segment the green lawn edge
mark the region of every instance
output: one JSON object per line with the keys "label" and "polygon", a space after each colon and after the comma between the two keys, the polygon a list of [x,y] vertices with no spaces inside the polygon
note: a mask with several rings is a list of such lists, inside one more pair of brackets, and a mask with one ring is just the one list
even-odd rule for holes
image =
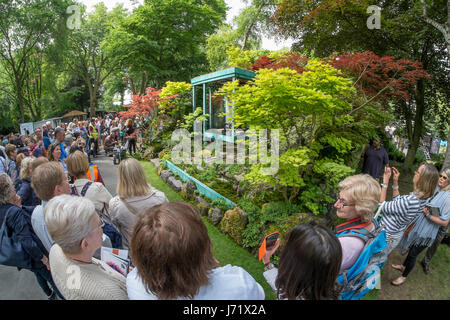
{"label": "green lawn edge", "polygon": [[[265,292],[265,296],[266,300],[275,300],[276,296],[269,284],[266,281],[263,275],[264,269],[263,264],[247,251],[235,243],[225,235],[223,234],[204,217],[202,218],[207,228],[213,247],[213,251],[214,255],[222,265],[230,264],[234,266],[239,266],[245,269],[263,288]],[[140,161],[146,174],[147,179],[151,186],[165,193],[165,194],[170,201],[185,201],[179,194],[172,189],[158,176],[156,168],[152,163],[145,161]]]}

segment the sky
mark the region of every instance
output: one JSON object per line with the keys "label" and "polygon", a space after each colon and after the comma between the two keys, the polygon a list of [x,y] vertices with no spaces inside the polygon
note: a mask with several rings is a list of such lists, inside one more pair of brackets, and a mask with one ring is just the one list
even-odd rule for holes
{"label": "sky", "polygon": [[[143,0],[82,0],[78,0],[82,3],[87,6],[88,11],[91,11],[95,5],[103,1],[110,10],[116,6],[120,3],[124,4],[124,7],[130,9],[136,7],[144,2]],[[246,6],[245,2],[241,0],[225,0],[226,4],[230,8],[227,12],[227,22],[231,24],[234,17],[239,14],[240,10]],[[277,39],[271,38],[262,38],[262,49],[268,49],[273,51],[281,49],[284,47],[290,47],[293,41],[288,40],[278,42]]]}

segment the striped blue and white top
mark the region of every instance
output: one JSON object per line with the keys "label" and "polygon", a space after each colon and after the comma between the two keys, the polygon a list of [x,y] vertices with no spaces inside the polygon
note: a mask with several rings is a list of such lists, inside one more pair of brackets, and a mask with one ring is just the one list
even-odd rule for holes
{"label": "striped blue and white top", "polygon": [[413,219],[422,211],[425,206],[427,202],[426,200],[421,200],[414,195],[414,193],[410,193],[412,194],[401,196],[399,195],[393,198],[392,201],[387,201],[383,203],[382,212],[384,213],[381,218],[380,224],[386,231],[388,236],[396,235],[404,231]]}

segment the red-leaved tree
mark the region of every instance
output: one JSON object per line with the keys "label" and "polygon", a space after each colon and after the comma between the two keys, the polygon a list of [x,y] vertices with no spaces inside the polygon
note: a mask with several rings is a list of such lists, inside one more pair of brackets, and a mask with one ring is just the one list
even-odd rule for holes
{"label": "red-leaved tree", "polygon": [[354,85],[359,92],[363,92],[367,102],[351,111],[353,112],[361,108],[368,103],[372,101],[387,101],[400,100],[409,101],[418,81],[421,79],[429,77],[420,62],[404,59],[396,61],[394,57],[388,56],[380,57],[369,51],[361,53],[346,53],[336,56],[327,61],[334,67],[342,71],[344,75],[356,79]]}
{"label": "red-leaved tree", "polygon": [[132,96],[132,104],[122,106],[129,109],[128,110],[119,112],[121,120],[138,116],[150,117],[152,119],[156,117],[158,113],[158,107],[160,102],[166,101],[174,98],[179,95],[175,95],[167,97],[160,97],[161,90],[157,90],[150,87],[146,89],[146,95],[137,94]]}

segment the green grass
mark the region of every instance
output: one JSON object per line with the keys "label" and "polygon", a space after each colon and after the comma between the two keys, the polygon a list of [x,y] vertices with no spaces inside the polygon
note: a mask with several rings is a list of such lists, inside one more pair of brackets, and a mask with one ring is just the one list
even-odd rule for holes
{"label": "green grass", "polygon": [[[214,255],[222,265],[230,264],[235,266],[239,266],[243,268],[252,275],[255,280],[263,287],[267,301],[276,299],[276,295],[268,284],[263,276],[264,269],[263,264],[247,251],[235,243],[223,234],[204,217],[202,218],[207,228],[212,243]],[[176,192],[167,185],[157,174],[156,168],[149,162],[141,161],[145,171],[149,183],[155,188],[165,193],[165,194],[170,201],[184,201],[184,199]]]}

